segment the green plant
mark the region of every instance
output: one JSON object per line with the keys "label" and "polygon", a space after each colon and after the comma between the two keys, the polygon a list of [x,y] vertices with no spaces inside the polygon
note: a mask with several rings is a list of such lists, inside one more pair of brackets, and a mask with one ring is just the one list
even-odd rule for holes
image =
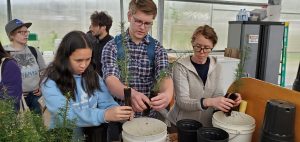
{"label": "green plant", "polygon": [[174,66],[180,58],[181,58],[185,55],[181,55],[183,56],[180,56],[170,63],[169,64],[168,68],[161,70],[160,71],[154,82],[153,86],[151,90],[154,93],[158,93],[160,90],[161,84],[164,80],[165,79],[171,77],[173,68]]}
{"label": "green plant", "polygon": [[21,113],[17,112],[15,108],[14,109],[15,103],[15,99],[7,94],[7,90],[4,86],[2,89],[2,95],[0,101],[0,141],[15,142],[21,142],[42,141],[46,141],[45,136],[47,131],[44,125],[43,124],[41,116],[28,111]]}
{"label": "green plant", "polygon": [[130,57],[128,49],[127,44],[125,37],[126,37],[125,27],[125,23],[123,22],[121,22],[121,44],[124,51],[124,55],[122,59],[117,59],[117,63],[120,70],[120,76],[122,81],[124,81],[125,87],[126,85],[128,89],[129,88],[129,84],[130,76],[128,66]]}
{"label": "green plant", "polygon": [[239,55],[240,61],[237,68],[236,68],[235,72],[235,76],[234,83],[233,82],[234,87],[232,91],[233,92],[239,92],[240,87],[244,84],[243,83],[241,79],[241,78],[246,76],[244,67],[245,67],[246,60],[249,58],[248,56],[250,52],[250,48],[248,47],[244,47],[240,50]]}
{"label": "green plant", "polygon": [[70,93],[67,93],[67,102],[66,106],[60,109],[58,113],[57,121],[55,129],[48,130],[44,125],[41,115],[28,111],[22,112],[16,111],[14,107],[15,103],[14,97],[8,96],[6,87],[3,87],[1,91],[2,91],[3,95],[1,96],[0,103],[0,141],[7,142],[65,142],[82,141],[82,138],[79,138],[76,140],[72,138],[73,130],[76,126],[75,124],[76,120],[68,120],[67,117],[68,108],[68,104],[70,97]]}
{"label": "green plant", "polygon": [[66,94],[65,92],[66,101],[66,105],[61,108],[59,108],[59,110],[55,117],[55,128],[50,130],[50,137],[48,138],[50,141],[65,142],[81,141],[84,139],[82,138],[73,138],[73,131],[76,127],[76,119],[69,120],[68,117],[68,112],[70,108],[69,107],[69,103],[71,99],[71,92],[67,92]]}

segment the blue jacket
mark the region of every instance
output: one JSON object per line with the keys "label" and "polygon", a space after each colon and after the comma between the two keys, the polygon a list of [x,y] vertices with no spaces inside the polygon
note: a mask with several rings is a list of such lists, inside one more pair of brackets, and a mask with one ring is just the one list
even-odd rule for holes
{"label": "blue jacket", "polygon": [[[104,114],[107,108],[118,105],[114,100],[104,83],[102,77],[100,80],[100,85],[101,91],[99,90],[95,91],[94,95],[90,97],[84,92],[82,88],[81,83],[82,78],[78,75],[74,75],[74,80],[75,78],[77,90],[75,95],[76,97],[76,101],[70,100],[69,106],[68,119],[72,120],[76,118],[76,123],[78,127],[82,127],[97,126],[102,125],[100,124],[105,123]],[[59,109],[65,106],[66,102],[66,98],[65,98],[55,82],[49,78],[46,82],[41,84],[41,90],[44,97],[46,106],[51,114],[50,124],[49,128],[53,128],[56,126],[54,125],[55,115]]]}

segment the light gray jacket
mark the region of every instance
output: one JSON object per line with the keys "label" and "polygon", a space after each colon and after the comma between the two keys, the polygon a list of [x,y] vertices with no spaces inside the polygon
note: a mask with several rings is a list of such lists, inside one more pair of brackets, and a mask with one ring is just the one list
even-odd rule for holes
{"label": "light gray jacket", "polygon": [[173,69],[173,78],[175,90],[175,103],[168,114],[168,119],[176,126],[176,122],[182,119],[191,119],[196,120],[200,122],[205,126],[212,126],[211,119],[212,119],[212,115],[214,108],[202,109],[200,101],[201,98],[208,98],[220,96],[223,96],[224,94],[222,87],[222,83],[221,66],[214,57],[210,57],[210,62],[209,69],[205,86],[204,85],[202,80],[198,74],[190,59],[190,56],[188,56],[179,60],[175,65]]}

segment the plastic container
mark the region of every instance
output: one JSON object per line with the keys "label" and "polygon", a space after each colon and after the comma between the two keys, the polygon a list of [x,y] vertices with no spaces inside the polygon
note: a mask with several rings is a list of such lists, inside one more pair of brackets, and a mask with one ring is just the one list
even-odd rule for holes
{"label": "plastic container", "polygon": [[199,128],[197,132],[197,137],[198,142],[228,142],[229,136],[229,134],[225,131],[219,128],[213,127],[201,127],[203,128]]}
{"label": "plastic container", "polygon": [[242,11],[243,13],[242,9],[240,9],[236,17],[236,21],[243,21],[242,18],[242,13],[243,15]]}
{"label": "plastic container", "polygon": [[251,142],[252,138],[252,133],[254,132],[255,128],[255,121],[253,117],[244,113],[235,111],[232,111],[231,116],[229,116],[227,117],[222,111],[218,111],[213,114],[212,123],[214,127],[220,128],[226,131],[229,135],[229,142]]}
{"label": "plastic container", "polygon": [[167,136],[167,125],[163,122],[157,119],[145,117],[141,117],[143,118],[134,118],[133,120],[125,122],[122,127],[123,128],[122,135],[123,142],[166,142]]}
{"label": "plastic container", "polygon": [[296,109],[295,105],[286,101],[280,100],[269,100],[266,106],[262,132],[261,141],[275,141],[290,142],[294,142],[294,136],[295,116]]}
{"label": "plastic container", "polygon": [[178,142],[197,142],[197,130],[202,127],[202,124],[199,122],[195,120],[189,119],[184,119],[177,121],[176,125],[178,130]]}

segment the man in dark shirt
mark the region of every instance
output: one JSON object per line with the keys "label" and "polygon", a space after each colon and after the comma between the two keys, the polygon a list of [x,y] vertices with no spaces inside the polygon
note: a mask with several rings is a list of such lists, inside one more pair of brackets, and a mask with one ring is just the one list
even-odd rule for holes
{"label": "man in dark shirt", "polygon": [[97,71],[102,78],[103,75],[102,70],[101,57],[103,48],[107,42],[114,38],[109,34],[109,31],[112,25],[112,18],[111,16],[107,14],[107,12],[102,11],[100,12],[96,11],[90,16],[91,24],[89,28],[90,31],[86,34],[91,35],[97,39],[95,40],[91,40],[91,41],[93,45],[93,61],[95,65]]}
{"label": "man in dark shirt", "polygon": [[[103,11],[97,12],[99,11],[95,11],[90,17],[91,24],[87,33],[87,35],[93,47],[93,61],[92,61],[98,73],[101,77],[103,76],[102,69],[101,59],[102,53],[103,48],[106,44],[109,41],[114,38],[109,34],[109,31],[112,25],[112,17],[105,12]],[[83,129],[85,132],[88,138],[88,140],[95,141],[101,140],[106,142],[107,141],[112,141],[117,140],[119,139],[119,135],[114,133],[115,130],[119,131],[120,128],[118,123],[112,123],[112,122],[107,125],[102,125],[98,127],[87,127]],[[102,139],[104,138],[108,138],[106,140]]]}

